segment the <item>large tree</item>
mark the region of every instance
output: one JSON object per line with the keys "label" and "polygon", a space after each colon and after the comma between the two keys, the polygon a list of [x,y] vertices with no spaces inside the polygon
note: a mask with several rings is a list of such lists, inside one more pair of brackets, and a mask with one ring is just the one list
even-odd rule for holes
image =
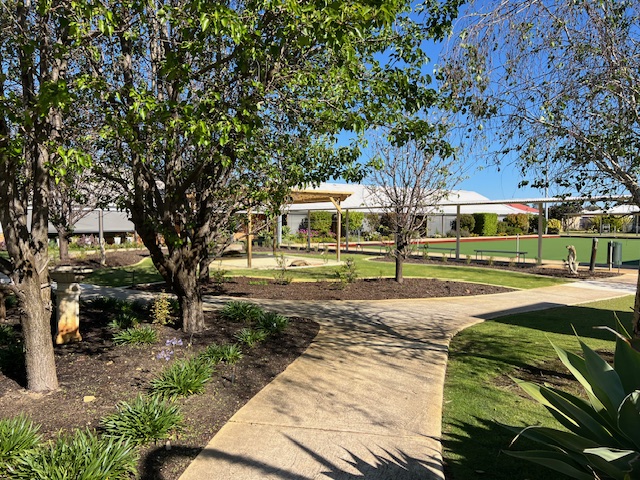
{"label": "large tree", "polygon": [[437,207],[438,203],[447,197],[451,190],[461,179],[460,164],[453,155],[453,150],[445,140],[446,127],[443,123],[431,126],[431,134],[425,138],[407,141],[401,145],[394,144],[396,138],[388,139],[379,136],[373,144],[373,154],[379,168],[373,169],[369,177],[368,192],[372,200],[372,204],[383,209],[390,221],[395,238],[394,256],[395,260],[395,280],[399,283],[403,283],[403,263],[410,251],[411,241],[426,229],[429,216]]}
{"label": "large tree", "polygon": [[[534,186],[542,187],[553,182],[567,192],[577,191],[589,195],[607,195],[625,192],[631,195],[633,204],[640,206],[640,184],[638,177],[640,160],[640,4],[633,0],[579,0],[575,1],[531,0],[509,1],[505,0],[472,4],[444,58],[441,71],[444,84],[459,101],[459,113],[464,117],[463,122],[498,162],[510,158],[520,163],[525,173],[535,176]],[[636,294],[634,331],[640,335],[640,290]]]}
{"label": "large tree", "polygon": [[[282,204],[290,187],[341,176],[359,177],[357,142],[349,147],[336,147],[337,134],[347,130],[361,135],[368,126],[401,122],[405,116],[432,104],[437,96],[422,71],[426,57],[421,45],[426,39],[443,36],[460,2],[429,0],[410,15],[411,1],[342,1],[322,4],[295,0],[261,0],[206,2],[187,0],[156,1],[150,2],[128,1],[109,4],[112,13],[100,25],[111,41],[94,44],[92,55],[95,87],[106,115],[100,164],[101,174],[120,187],[122,204],[126,207],[156,266],[180,300],[184,330],[196,333],[203,328],[202,301],[197,269],[204,270],[210,249],[223,244],[232,232],[234,213],[265,203]],[[417,135],[425,131],[423,120],[410,124]]]}
{"label": "large tree", "polygon": [[5,0],[0,8],[0,221],[5,237],[9,259],[0,258],[0,271],[8,276],[12,282],[6,287],[16,295],[20,310],[25,349],[27,388],[38,391],[54,390],[58,386],[54,360],[51,330],[51,308],[48,267],[48,225],[51,184],[58,170],[73,167],[64,163],[69,160],[60,141],[64,126],[64,117],[73,100],[69,88],[70,53],[84,22],[77,14],[78,2]]}

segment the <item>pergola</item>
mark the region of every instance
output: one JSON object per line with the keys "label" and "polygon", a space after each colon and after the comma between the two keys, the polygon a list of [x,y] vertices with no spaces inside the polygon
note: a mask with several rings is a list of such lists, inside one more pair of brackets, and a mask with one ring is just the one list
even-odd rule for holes
{"label": "pergola", "polygon": [[[336,260],[340,261],[341,216],[342,210],[340,203],[352,195],[352,192],[328,190],[306,189],[302,190],[292,190],[289,196],[289,204],[308,204],[324,202],[331,202],[334,206],[337,212],[337,235]],[[252,236],[249,232],[247,246],[247,266],[251,269],[252,251]],[[307,227],[307,243],[309,251],[311,244],[311,229]],[[250,210],[248,213],[248,231],[251,232],[252,218]],[[310,227],[310,209],[307,212],[307,223]]]}

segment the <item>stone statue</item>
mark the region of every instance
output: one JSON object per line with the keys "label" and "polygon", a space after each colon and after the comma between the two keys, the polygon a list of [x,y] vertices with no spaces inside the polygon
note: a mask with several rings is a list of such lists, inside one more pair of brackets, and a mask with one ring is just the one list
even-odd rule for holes
{"label": "stone statue", "polygon": [[566,262],[569,269],[570,273],[577,275],[578,271],[578,263],[576,259],[576,248],[572,245],[567,245],[566,247],[568,251],[568,256]]}

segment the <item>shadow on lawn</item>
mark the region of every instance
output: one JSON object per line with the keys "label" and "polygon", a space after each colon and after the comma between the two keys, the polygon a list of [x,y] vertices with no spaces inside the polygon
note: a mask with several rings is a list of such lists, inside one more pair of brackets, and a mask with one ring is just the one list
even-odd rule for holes
{"label": "shadow on lawn", "polygon": [[[528,450],[533,449],[540,450],[541,445],[522,438],[511,448],[510,445],[516,434],[523,427],[516,427],[516,432],[489,419],[476,417],[474,424],[466,423],[457,423],[452,425],[451,429],[458,433],[447,434],[442,440],[446,461],[444,466],[445,478],[459,480],[482,478],[497,480],[526,479],[537,480],[557,480],[560,475],[552,470],[518,459],[509,456],[503,451],[512,450]],[[446,452],[455,452],[457,458],[453,459]]]}
{"label": "shadow on lawn", "polygon": [[[605,340],[614,340],[612,333],[595,327],[607,326],[615,329],[616,323],[615,314],[629,331],[631,331],[632,311],[618,312],[613,313],[609,310],[575,306],[553,308],[542,311],[529,312],[506,316],[492,319],[493,322],[529,328],[551,333],[574,335],[574,327],[578,337]],[[571,321],[566,320],[571,317]]]}

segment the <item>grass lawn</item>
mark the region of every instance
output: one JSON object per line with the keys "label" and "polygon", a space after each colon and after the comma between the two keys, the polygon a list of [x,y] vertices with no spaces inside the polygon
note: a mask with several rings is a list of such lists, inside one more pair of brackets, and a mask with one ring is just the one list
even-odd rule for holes
{"label": "grass lawn", "polygon": [[[590,263],[592,239],[581,237],[552,237],[543,239],[542,258],[546,260],[562,260],[567,258],[567,245],[574,245],[576,249],[578,262]],[[596,264],[606,264],[607,250],[607,242],[613,241],[622,243],[622,263],[637,266],[640,259],[640,238],[601,238],[599,241],[596,260]],[[487,240],[475,239],[465,239],[460,245],[461,256],[471,255],[475,259],[475,250],[479,249],[496,250],[516,250],[516,239],[492,240]],[[527,259],[533,259],[537,257],[538,239],[534,238],[519,239],[519,251],[527,251]],[[455,240],[451,243],[439,243],[433,246],[450,246],[455,247]],[[496,257],[504,257],[504,254],[492,254]],[[491,254],[484,254],[484,259],[488,258]]]}
{"label": "grass lawn", "polygon": [[[501,270],[443,265],[430,265],[406,264],[404,270],[405,276],[410,277],[432,278],[465,281],[525,289],[554,285],[567,282],[566,280]],[[146,283],[163,281],[155,269],[150,259],[146,259],[136,265],[130,266],[98,270],[86,278],[85,282],[99,285],[116,286],[128,286],[134,283]],[[393,277],[395,270],[395,265],[391,262],[373,262],[367,260],[368,256],[360,255],[349,256],[343,254],[342,259],[351,258],[355,260],[359,277],[375,278],[380,277]],[[334,266],[312,268],[294,269],[287,270],[294,279],[310,281],[335,280],[338,267]],[[228,271],[227,276],[247,276],[261,278],[274,278],[275,270],[236,269]],[[319,255],[301,255],[295,252],[295,256],[306,256],[314,258],[323,258]],[[211,270],[217,269],[217,264]]]}
{"label": "grass lawn", "polygon": [[[579,335],[590,347],[600,351],[614,351],[613,336],[604,330],[594,330],[593,326],[614,325],[613,310],[629,329],[631,324],[633,296],[576,306],[508,316],[476,325],[461,332],[451,341],[444,395],[443,424],[443,439],[444,455],[448,470],[455,480],[465,480],[483,478],[498,480],[528,479],[533,480],[554,480],[561,477],[558,473],[505,455],[500,451],[508,448],[514,434],[498,423],[514,426],[533,425],[557,425],[544,408],[522,394],[506,375],[518,377],[519,369],[543,365],[549,368],[557,357],[548,340],[565,349],[577,352],[581,349],[572,331],[572,324]],[[518,441],[517,449],[540,448],[537,444]]]}

